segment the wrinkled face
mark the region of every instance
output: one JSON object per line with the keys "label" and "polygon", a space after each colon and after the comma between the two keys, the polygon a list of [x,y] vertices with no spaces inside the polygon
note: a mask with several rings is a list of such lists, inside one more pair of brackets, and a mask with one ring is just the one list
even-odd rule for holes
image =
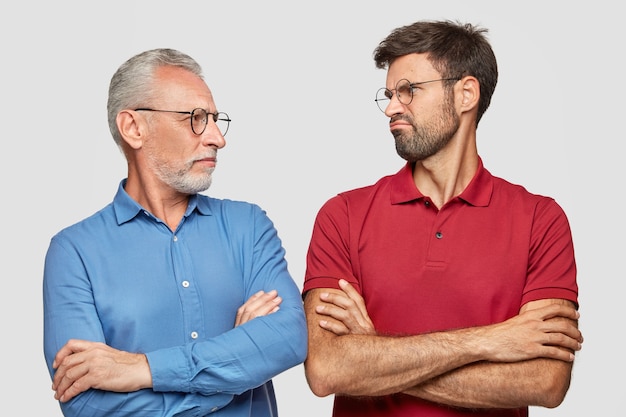
{"label": "wrinkled face", "polygon": [[424,54],[411,54],[395,59],[389,67],[387,74],[386,87],[394,93],[397,85],[402,85],[401,80],[408,80],[412,87],[412,99],[409,104],[404,104],[399,101],[397,96],[393,94],[385,113],[390,119],[390,130],[394,137],[397,153],[404,159],[410,162],[420,161],[434,155],[446,146],[454,136],[459,127],[459,116],[455,110],[453,93],[447,93],[444,87],[444,81],[438,81],[443,77],[432,66]]}
{"label": "wrinkled face", "polygon": [[[149,120],[149,132],[142,148],[142,156],[146,167],[163,183],[177,191],[186,194],[194,194],[208,189],[212,180],[212,174],[217,162],[217,150],[225,146],[225,140],[210,114],[205,131],[196,136],[191,127],[191,115],[172,112],[141,112]],[[217,112],[211,92],[205,82],[194,74],[178,67],[162,67],[157,70],[156,77],[159,93],[153,103],[146,103],[146,107],[154,109],[189,112],[196,108],[201,108],[212,113]]]}

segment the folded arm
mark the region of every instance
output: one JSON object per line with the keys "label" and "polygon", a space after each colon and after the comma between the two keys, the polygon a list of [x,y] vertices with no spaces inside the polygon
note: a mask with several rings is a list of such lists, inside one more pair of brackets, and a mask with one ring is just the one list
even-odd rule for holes
{"label": "folded arm", "polygon": [[[578,314],[573,308],[558,304],[531,309],[505,322],[489,326],[403,337],[392,337],[377,335],[370,321],[361,298],[350,285],[341,280],[340,285],[343,290],[325,289],[312,290],[306,296],[305,307],[309,328],[309,355],[305,363],[307,379],[314,393],[321,396],[337,393],[349,395],[380,395],[403,392],[429,400],[461,407],[502,407],[504,400],[495,398],[498,390],[485,390],[484,386],[498,385],[506,390],[505,384],[511,384],[510,377],[515,374],[520,378],[542,362],[548,362],[558,369],[569,369],[574,356],[572,352],[580,348],[581,333],[566,320],[577,320]],[[465,392],[470,393],[473,387],[476,397],[465,399]],[[527,362],[533,364],[526,368],[522,368]],[[489,378],[488,385],[481,385]]]}
{"label": "folded arm", "polygon": [[[65,403],[82,392],[92,388],[102,390],[116,392],[131,392],[146,388],[152,388],[152,379],[149,365],[145,354],[128,352],[113,348],[103,343],[75,339],[71,339],[58,352],[53,362],[52,366],[56,371],[54,375],[52,388],[55,392],[55,399]],[[239,326],[255,318],[268,315],[277,311],[282,300],[274,290],[267,293],[259,292],[252,296],[238,311],[235,325]]]}
{"label": "folded arm", "polygon": [[[288,273],[283,249],[271,224],[263,215],[254,226],[254,236],[248,235],[249,223],[242,223],[246,249],[234,251],[233,258],[221,271],[222,282],[227,283],[235,281],[235,285],[212,285],[210,289],[215,293],[226,291],[227,302],[217,310],[210,336],[190,342],[186,335],[180,336],[183,320],[167,320],[163,312],[176,313],[179,301],[177,293],[171,294],[163,285],[150,291],[158,292],[163,301],[129,303],[125,300],[118,300],[108,293],[109,281],[95,279],[85,267],[85,255],[100,259],[99,253],[90,252],[62,236],[53,239],[47,255],[44,276],[44,350],[56,397],[60,400],[64,415],[119,416],[161,415],[193,409],[209,412],[225,406],[237,395],[262,385],[281,372],[302,362],[306,354],[306,328],[300,291]],[[145,286],[131,284],[123,286],[133,291],[130,297],[129,290],[117,291],[134,300],[147,292]],[[99,274],[121,282],[127,274],[110,266]],[[166,275],[170,265],[148,265],[157,274]],[[175,306],[165,311],[160,305]],[[146,300],[151,301],[156,297],[147,294]],[[215,296],[206,298],[207,305]],[[237,302],[244,304],[237,310]]]}
{"label": "folded arm", "polygon": [[[539,406],[554,408],[562,402],[569,387],[570,383],[573,360],[545,357],[538,357],[533,359],[511,363],[493,362],[479,362],[462,367],[409,389],[405,393],[431,401],[459,407],[482,408],[515,408],[527,406]],[[529,302],[520,310],[520,314],[533,310],[548,308],[555,304],[575,308],[570,301],[556,299]],[[569,326],[569,332],[573,332],[577,325],[577,319],[565,317],[554,317],[547,320],[553,323],[559,322]],[[573,354],[577,349],[561,347],[561,351]],[[577,340],[582,341],[582,336],[576,336]],[[460,397],[459,392],[464,393]]]}

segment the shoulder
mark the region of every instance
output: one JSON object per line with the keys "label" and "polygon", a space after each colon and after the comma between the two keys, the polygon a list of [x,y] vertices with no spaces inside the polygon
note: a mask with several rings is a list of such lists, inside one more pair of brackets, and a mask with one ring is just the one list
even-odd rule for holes
{"label": "shoulder", "polygon": [[102,231],[106,226],[115,221],[115,217],[112,204],[108,204],[108,205],[94,213],[83,219],[63,228],[54,235],[52,239],[75,238],[85,237],[90,238],[94,235]]}
{"label": "shoulder", "polygon": [[390,204],[392,196],[393,181],[394,175],[380,178],[376,183],[348,190],[341,192],[330,198],[322,205],[317,214],[315,223],[322,224],[344,225],[346,222],[361,221],[373,207],[385,206]]}
{"label": "shoulder", "polygon": [[222,223],[229,228],[245,228],[251,225],[271,224],[272,223],[264,209],[257,204],[249,201],[227,199],[223,198],[216,198],[202,195],[198,197],[198,210],[202,213],[208,215],[209,218],[213,218]]}
{"label": "shoulder", "polygon": [[513,183],[498,177],[493,177],[494,181],[494,200],[500,204],[518,212],[522,211],[530,214],[534,217],[540,217],[565,218],[565,212],[553,197],[532,192],[522,185]]}
{"label": "shoulder", "polygon": [[212,197],[204,195],[198,195],[198,206],[201,210],[204,208],[215,214],[218,213],[225,215],[243,215],[256,213],[264,211],[258,204],[246,201]]}
{"label": "shoulder", "polygon": [[389,175],[379,179],[375,183],[343,191],[332,197],[326,203],[334,204],[361,205],[359,204],[373,199],[378,195],[385,192],[389,192],[396,176],[397,175]]}
{"label": "shoulder", "polygon": [[555,201],[552,197],[531,192],[525,186],[511,182],[499,177],[493,176],[494,192],[498,195],[511,199],[515,199],[526,203],[535,204],[542,203],[544,204]]}

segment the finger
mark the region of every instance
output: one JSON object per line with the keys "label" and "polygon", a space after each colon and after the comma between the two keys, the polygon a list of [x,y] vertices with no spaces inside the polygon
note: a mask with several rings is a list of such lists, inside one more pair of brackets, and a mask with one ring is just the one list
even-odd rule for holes
{"label": "finger", "polygon": [[345,292],[347,295],[354,299],[361,298],[360,294],[357,291],[349,282],[344,279],[339,279],[338,283],[341,290]]}
{"label": "finger", "polygon": [[258,299],[260,297],[266,293],[262,290],[261,290],[251,296],[246,302],[246,303],[252,300]]}
{"label": "finger", "polygon": [[332,320],[321,320],[319,323],[320,327],[333,333],[338,336],[350,334],[350,330],[341,322],[336,321]]}
{"label": "finger", "polygon": [[339,279],[339,285],[342,290],[363,310],[364,310],[365,306],[364,300],[360,293],[349,283],[343,279]]}
{"label": "finger", "polygon": [[247,309],[251,306],[253,306],[257,303],[258,303],[261,298],[266,294],[264,291],[259,291],[253,295],[247,300],[244,303],[239,309],[239,310],[243,311]]}
{"label": "finger", "polygon": [[329,292],[325,292],[320,294],[321,301],[335,305],[344,309],[357,308],[355,301],[345,294],[343,293]]}
{"label": "finger", "polygon": [[542,330],[548,333],[552,333],[561,334],[565,336],[569,339],[575,340],[578,344],[582,343],[583,339],[581,331],[574,325],[570,324],[570,322],[560,320],[558,321],[546,321]]}
{"label": "finger", "polygon": [[539,314],[540,319],[546,320],[551,318],[560,317],[566,318],[574,320],[578,320],[580,316],[579,312],[575,308],[571,306],[555,303],[553,303],[534,310],[529,310],[529,312],[533,312]]}
{"label": "finger", "polygon": [[250,319],[248,313],[252,305],[253,305],[266,293],[261,290],[254,294],[247,300],[245,301],[243,305],[238,308],[236,316],[235,327]]}
{"label": "finger", "polygon": [[375,328],[367,312],[363,298],[347,281],[340,279],[338,284],[346,291],[341,293],[333,292],[323,293],[319,295],[323,302],[328,303],[346,310],[350,314],[349,318],[344,315],[334,317],[340,319],[354,332],[361,333],[375,333]]}
{"label": "finger", "polygon": [[348,302],[356,305],[360,304],[364,304],[362,296],[358,292],[351,284],[344,279],[339,279],[338,283],[341,290],[341,292],[332,292],[335,296],[334,298],[339,302]]}
{"label": "finger", "polygon": [[268,300],[263,304],[256,307],[251,313],[256,317],[264,316],[276,311],[279,309],[279,306],[282,302],[282,298],[279,296],[277,296]]}
{"label": "finger", "polygon": [[343,322],[352,321],[350,313],[345,309],[336,306],[332,304],[328,304],[324,305],[320,305],[316,306],[316,312],[322,315],[330,317]]}
{"label": "finger", "polygon": [[80,352],[85,350],[87,345],[88,345],[87,341],[80,340],[76,339],[70,339],[65,345],[61,347],[55,356],[52,367],[56,369],[64,359],[75,353]]}
{"label": "finger", "polygon": [[580,342],[576,339],[569,337],[564,334],[560,333],[547,333],[546,336],[546,340],[544,343],[544,345],[563,348],[568,349],[571,351],[577,351],[581,350],[582,346]]}
{"label": "finger", "polygon": [[566,350],[551,346],[544,346],[539,356],[541,357],[560,360],[566,362],[574,362],[575,356],[573,353]]}
{"label": "finger", "polygon": [[58,363],[58,366],[53,378],[53,389],[57,390],[60,385],[68,379],[67,373],[82,363],[84,359],[80,352],[77,352],[65,357],[62,361]]}
{"label": "finger", "polygon": [[261,291],[252,296],[249,300],[246,301],[242,307],[245,310],[254,310],[264,305],[269,301],[277,297],[278,295],[277,290],[272,290],[268,292]]}
{"label": "finger", "polygon": [[347,310],[335,306],[331,304],[321,305],[316,307],[316,312],[333,320],[321,320],[336,324],[331,331],[339,335],[348,333],[353,334],[372,334],[375,332],[372,326],[362,324],[357,317],[356,317]]}
{"label": "finger", "polygon": [[67,387],[64,391],[57,391],[55,398],[61,402],[67,402],[81,393],[91,388],[92,384],[86,381],[88,378],[80,378]]}
{"label": "finger", "polygon": [[266,293],[261,292],[252,297],[243,305],[239,309],[236,318],[235,326],[240,325],[254,318],[267,315],[275,312],[279,310],[279,306],[282,302],[282,297],[278,296],[277,290],[273,290]]}
{"label": "finger", "polygon": [[[88,366],[81,362],[71,366],[64,364],[61,365],[62,370],[60,375],[57,371],[55,375],[55,399],[62,401],[67,401],[75,396],[79,393],[87,389],[86,387],[81,390],[77,389],[82,385],[76,381],[84,377],[89,371]],[[67,392],[75,383],[78,386],[74,387],[74,394],[68,394]]]}

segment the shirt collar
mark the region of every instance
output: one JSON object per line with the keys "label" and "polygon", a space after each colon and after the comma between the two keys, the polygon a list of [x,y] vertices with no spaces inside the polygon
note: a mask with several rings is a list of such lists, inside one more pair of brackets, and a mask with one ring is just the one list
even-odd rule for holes
{"label": "shirt collar", "polygon": [[[458,197],[460,199],[474,206],[488,206],[490,201],[493,189],[493,176],[485,169],[481,158],[479,156],[477,171],[473,178],[465,189]],[[416,186],[413,179],[413,163],[407,162],[402,169],[395,174],[391,180],[391,204],[399,204],[420,199],[425,197]]]}
{"label": "shirt collar", "polygon": [[420,199],[424,197],[424,196],[417,188],[414,182],[412,173],[413,169],[413,163],[407,162],[404,167],[393,176],[391,180],[391,204],[398,204]]}
{"label": "shirt collar", "polygon": [[[127,222],[133,219],[136,215],[145,210],[144,208],[128,195],[124,188],[126,183],[127,179],[123,179],[119,184],[118,189],[113,201],[113,206],[117,221],[119,225]],[[190,196],[190,197],[184,217],[188,217],[196,209],[201,215],[211,215],[211,210],[209,200],[208,198],[199,198],[198,194]]]}

